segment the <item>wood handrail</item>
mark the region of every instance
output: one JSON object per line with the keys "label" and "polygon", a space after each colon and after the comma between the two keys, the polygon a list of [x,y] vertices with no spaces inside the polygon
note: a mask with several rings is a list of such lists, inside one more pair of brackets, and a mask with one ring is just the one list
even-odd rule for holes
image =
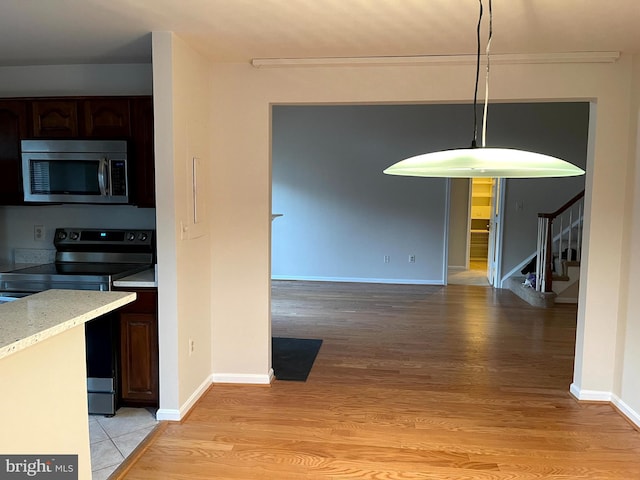
{"label": "wood handrail", "polygon": [[538,217],[554,219],[570,208],[572,206],[578,201],[584,197],[585,191],[586,190],[582,190],[581,192],[576,195],[553,213],[538,213]]}
{"label": "wood handrail", "polygon": [[[571,208],[584,197],[585,191],[583,190],[576,195],[554,212],[550,213],[538,213],[538,222],[538,248],[537,253],[542,261],[536,266],[542,270],[537,272],[537,280],[536,289],[539,291],[551,292],[553,279],[553,253],[552,251],[554,238],[552,228],[555,219]],[[567,259],[569,259],[569,251],[571,239],[571,231],[569,231],[569,237],[567,251]],[[562,247],[562,232],[560,232],[559,247],[560,251]],[[573,222],[570,215],[569,220],[570,224],[568,228],[573,228]],[[581,221],[581,209],[580,212],[578,221]],[[541,235],[544,237],[541,245]],[[559,257],[562,253],[558,253]]]}

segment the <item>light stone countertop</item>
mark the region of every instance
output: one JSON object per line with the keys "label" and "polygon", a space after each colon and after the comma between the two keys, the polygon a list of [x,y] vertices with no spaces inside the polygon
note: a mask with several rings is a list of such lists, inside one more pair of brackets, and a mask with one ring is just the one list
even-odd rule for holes
{"label": "light stone countertop", "polygon": [[154,267],[141,272],[113,281],[113,286],[121,288],[157,288],[157,281]]}
{"label": "light stone countertop", "polygon": [[11,302],[0,304],[0,359],[27,348],[39,342],[112,311],[135,300],[137,294],[128,292],[109,292],[66,290],[48,290]]}

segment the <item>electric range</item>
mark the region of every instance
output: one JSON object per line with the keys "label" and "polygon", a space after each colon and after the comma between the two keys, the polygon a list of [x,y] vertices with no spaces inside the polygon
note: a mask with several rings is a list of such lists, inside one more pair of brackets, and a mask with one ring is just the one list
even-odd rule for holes
{"label": "electric range", "polygon": [[54,244],[56,251],[55,263],[41,265],[17,269],[7,272],[0,273],[0,294],[11,296],[22,296],[50,289],[70,289],[108,291],[112,289],[113,281],[152,267],[155,260],[155,236],[153,230],[80,229],[73,228],[58,228],[55,233]]}
{"label": "electric range", "polygon": [[[55,263],[33,266],[0,273],[0,300],[5,301],[50,289],[67,289],[108,291],[112,289],[113,281],[153,267],[155,260],[155,234],[154,230],[132,229],[98,229],[58,228],[55,232],[54,243],[56,250]],[[119,374],[119,324],[117,314],[109,314],[85,323],[88,404],[89,414],[114,415],[117,409]]]}

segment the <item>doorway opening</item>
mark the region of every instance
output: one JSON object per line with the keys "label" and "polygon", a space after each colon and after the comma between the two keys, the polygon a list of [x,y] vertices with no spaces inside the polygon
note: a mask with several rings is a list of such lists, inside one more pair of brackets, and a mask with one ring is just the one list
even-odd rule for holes
{"label": "doorway opening", "polygon": [[468,269],[475,272],[483,272],[485,277],[488,270],[487,262],[489,257],[489,238],[492,204],[493,178],[473,178],[471,181],[471,190],[470,201],[471,205],[469,215],[469,230],[468,234],[469,248]]}
{"label": "doorway opening", "polygon": [[[490,178],[474,178],[470,179],[455,179],[456,183],[452,183],[451,202],[456,202],[454,195],[458,197],[457,203],[467,202],[456,209],[458,213],[452,212],[454,216],[465,216],[456,220],[450,216],[450,223],[457,221],[461,226],[464,221],[464,231],[459,230],[458,235],[465,240],[465,259],[456,266],[451,266],[451,256],[448,272],[448,284],[478,285],[485,286],[495,285],[499,255],[499,236],[498,227],[500,223],[500,194],[501,184],[498,179]],[[454,246],[450,238],[450,247]]]}

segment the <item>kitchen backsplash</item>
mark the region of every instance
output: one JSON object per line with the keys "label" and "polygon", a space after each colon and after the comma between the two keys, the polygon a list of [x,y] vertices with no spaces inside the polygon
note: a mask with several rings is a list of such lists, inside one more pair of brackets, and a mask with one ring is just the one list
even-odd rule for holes
{"label": "kitchen backsplash", "polygon": [[14,251],[14,261],[16,264],[21,263],[29,263],[38,264],[51,263],[55,261],[55,257],[56,249],[32,249],[16,248]]}
{"label": "kitchen backsplash", "polygon": [[[47,256],[46,250],[55,250],[53,239],[56,228],[67,227],[90,228],[125,228],[156,229],[155,209],[138,208],[131,206],[85,205],[48,205],[46,206],[10,206],[0,207],[0,263],[13,262],[25,255]],[[42,226],[43,236],[38,240],[34,230],[36,226]],[[30,250],[42,251],[42,253],[26,252]]]}

